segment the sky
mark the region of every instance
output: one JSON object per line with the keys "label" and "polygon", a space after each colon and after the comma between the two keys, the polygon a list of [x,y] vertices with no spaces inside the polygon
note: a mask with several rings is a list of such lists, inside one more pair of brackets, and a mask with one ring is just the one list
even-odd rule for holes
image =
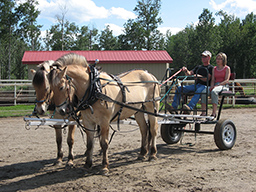
{"label": "sky", "polygon": [[[37,21],[39,25],[43,25],[42,30],[42,34],[53,25],[57,22],[57,15],[61,16],[64,11],[65,13],[65,19],[71,22],[75,22],[76,25],[81,26],[85,25],[91,28],[96,28],[100,31],[105,29],[108,24],[116,37],[117,36],[122,33],[123,25],[127,20],[136,18],[135,12],[133,11],[137,4],[137,0],[38,0],[39,4],[37,8],[41,12]],[[234,15],[242,20],[248,14],[252,12],[256,13],[256,0],[161,0],[161,5],[160,16],[164,22],[158,28],[164,35],[168,29],[174,34],[175,34],[183,29],[188,25],[198,23],[198,18],[205,7],[213,13],[217,24],[220,19],[214,14],[220,10],[222,10],[231,15]]]}

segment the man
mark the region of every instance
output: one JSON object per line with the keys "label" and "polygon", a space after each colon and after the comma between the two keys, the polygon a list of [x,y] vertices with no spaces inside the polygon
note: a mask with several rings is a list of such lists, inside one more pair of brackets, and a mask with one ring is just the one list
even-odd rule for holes
{"label": "man", "polygon": [[201,92],[206,88],[207,84],[207,74],[208,76],[208,85],[210,85],[211,76],[213,67],[210,63],[210,58],[211,60],[212,55],[210,51],[206,50],[201,55],[201,57],[203,65],[196,66],[193,70],[189,71],[185,66],[182,67],[182,71],[184,71],[187,76],[191,76],[194,75],[196,79],[195,84],[190,85],[181,87],[181,86],[177,88],[173,101],[172,106],[168,105],[166,105],[167,110],[171,112],[172,113],[177,109],[180,103],[181,91],[181,89],[183,93],[196,92],[189,103],[190,104],[185,104],[183,105],[183,109],[185,114],[190,114],[190,112],[195,106],[199,100],[201,96]]}

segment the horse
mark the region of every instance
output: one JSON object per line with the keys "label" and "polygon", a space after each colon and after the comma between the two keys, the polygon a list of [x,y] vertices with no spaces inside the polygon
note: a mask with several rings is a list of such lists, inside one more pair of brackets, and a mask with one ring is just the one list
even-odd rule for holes
{"label": "horse", "polygon": [[[37,66],[39,68],[36,70],[32,69],[30,70],[33,76],[32,84],[35,90],[36,94],[36,100],[35,113],[41,115],[42,115],[49,109],[50,114],[55,118],[62,118],[62,117],[59,113],[54,113],[54,108],[50,107],[51,106],[55,107],[54,106],[53,99],[53,93],[50,89],[49,81],[48,80],[47,75],[50,71],[50,67],[54,62],[53,60],[49,60],[42,63]],[[67,167],[73,167],[73,158],[74,160],[73,149],[74,139],[75,125],[69,125],[68,128],[68,132],[67,143],[69,147],[69,151],[68,160],[66,164]],[[53,164],[57,165],[61,165],[62,163],[63,156],[62,145],[62,131],[61,126],[55,125],[54,124],[56,138],[57,148],[57,159],[55,163]]]}
{"label": "horse", "polygon": [[[157,131],[158,127],[157,118],[154,114],[158,112],[159,106],[160,87],[155,77],[146,71],[142,70],[132,70],[122,74],[117,77],[106,73],[102,71],[98,73],[93,66],[86,65],[86,66],[73,63],[72,65],[68,65],[63,68],[57,69],[52,69],[49,75],[49,80],[51,88],[55,94],[54,101],[57,106],[56,109],[61,115],[66,115],[71,112],[70,109],[70,104],[75,95],[83,106],[80,109],[81,115],[87,138],[87,150],[86,159],[84,167],[89,170],[92,166],[92,159],[94,143],[94,139],[96,124],[99,128],[98,135],[103,157],[101,173],[106,175],[109,171],[109,164],[107,152],[109,145],[109,138],[108,140],[110,123],[116,121],[128,118],[134,115],[135,119],[139,126],[141,135],[141,147],[138,159],[145,160],[150,150],[149,160],[157,159],[156,154],[157,154],[156,141]],[[99,98],[95,95],[96,92],[101,93],[107,100]],[[146,121],[143,109],[144,110],[151,113]],[[66,62],[64,58],[60,58],[59,61]],[[121,105],[126,103],[126,106]],[[132,107],[132,108],[125,107],[127,106]]]}

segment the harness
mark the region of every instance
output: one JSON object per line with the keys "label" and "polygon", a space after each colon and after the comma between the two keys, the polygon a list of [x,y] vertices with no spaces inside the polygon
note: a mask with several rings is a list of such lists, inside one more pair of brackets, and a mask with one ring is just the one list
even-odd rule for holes
{"label": "harness", "polygon": [[[113,78],[117,83],[121,90],[122,96],[122,103],[125,103],[126,101],[126,95],[125,88],[129,91],[127,87],[122,84],[124,83],[122,83],[120,78],[111,74],[109,74],[111,78]],[[123,107],[121,104],[119,111],[114,115],[110,121],[111,122],[118,116],[117,122],[118,130],[120,130],[119,123],[120,125],[120,118],[123,108]]]}
{"label": "harness", "polygon": [[[99,99],[102,99],[97,96],[102,95],[102,87],[105,87],[108,83],[102,86],[100,82],[100,78],[99,77],[100,73],[95,66],[96,65],[89,65],[89,86],[85,92],[85,93],[79,104],[76,108],[76,110],[73,110],[72,116],[77,122],[80,126],[87,130],[84,126],[80,124],[79,119],[80,118],[76,115],[79,111],[84,110],[90,108],[92,115],[94,112],[92,105]],[[121,90],[122,96],[122,102],[125,103],[126,99],[125,88],[128,90],[122,83],[120,78],[111,74],[109,74],[110,77],[115,81],[116,81]],[[110,121],[111,123],[117,116],[118,118],[117,122],[118,128],[118,130],[120,130],[119,126],[121,113],[123,109],[123,106],[121,106],[118,112],[114,115]]]}
{"label": "harness", "polygon": [[[94,113],[93,106],[93,105],[97,100],[101,100],[107,102],[111,102],[119,105],[121,107],[111,119],[110,122],[117,118],[117,125],[119,131],[120,129],[120,118],[122,111],[124,107],[130,109],[140,112],[149,113],[147,114],[158,116],[156,113],[156,108],[153,114],[153,112],[148,112],[144,110],[144,103],[149,102],[153,102],[155,107],[155,101],[160,100],[160,97],[150,99],[146,101],[132,102],[126,102],[126,89],[129,93],[127,86],[123,85],[123,84],[120,78],[111,74],[107,74],[114,80],[105,79],[99,77],[100,73],[95,66],[96,65],[89,65],[88,69],[89,75],[89,86],[86,90],[84,95],[77,106],[75,106],[75,111],[73,107],[73,109],[70,115],[72,116],[72,117],[85,132],[85,130],[90,131],[96,131],[85,128],[80,122],[79,119],[80,118],[77,114],[79,111],[84,110],[90,108],[92,114]],[[102,88],[106,86],[111,82],[115,81],[120,88],[122,96],[122,100],[121,102],[114,100],[105,94],[102,93]],[[133,104],[142,104],[143,109],[139,109],[131,106],[129,106]],[[108,81],[108,82],[102,85],[101,84],[100,80],[104,80]],[[145,83],[143,82],[135,82],[138,83]],[[155,83],[159,83],[157,82],[152,82]]]}
{"label": "harness", "polygon": [[88,69],[89,71],[89,86],[85,92],[84,96],[83,97],[80,101],[79,106],[78,104],[77,108],[75,112],[76,112],[90,108],[92,115],[94,112],[92,106],[98,99],[97,99],[95,95],[99,92],[101,93],[102,91],[102,89],[99,77],[99,72],[94,65],[89,65]]}

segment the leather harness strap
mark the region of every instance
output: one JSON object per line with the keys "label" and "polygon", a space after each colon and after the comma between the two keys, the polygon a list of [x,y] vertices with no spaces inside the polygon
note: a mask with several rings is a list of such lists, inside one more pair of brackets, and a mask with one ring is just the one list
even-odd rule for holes
{"label": "leather harness strap", "polygon": [[[109,74],[110,77],[116,81],[121,90],[122,96],[122,102],[125,103],[126,101],[126,96],[125,87],[127,90],[127,87],[122,84],[124,83],[122,83],[120,78],[117,76],[115,76],[111,74]],[[110,121],[111,122],[118,116],[117,122],[118,130],[120,130],[120,125],[119,127],[120,122],[120,118],[123,108],[123,106],[120,106],[120,108],[118,112],[114,115]]]}

